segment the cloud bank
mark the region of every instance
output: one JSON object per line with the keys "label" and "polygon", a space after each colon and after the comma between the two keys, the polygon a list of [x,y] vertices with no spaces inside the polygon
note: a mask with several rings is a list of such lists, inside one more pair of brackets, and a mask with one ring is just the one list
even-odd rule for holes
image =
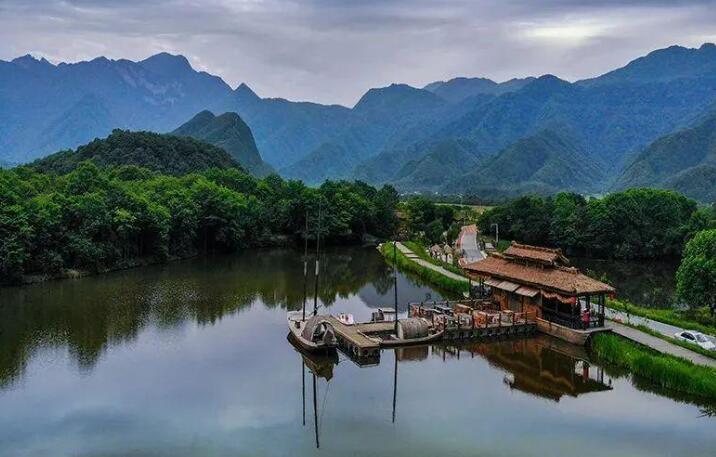
{"label": "cloud bank", "polygon": [[0,0],[0,59],[6,60],[29,53],[55,62],[87,60],[99,56],[137,60],[161,51],[184,54],[195,67],[220,76],[233,86],[245,81],[262,96],[353,105],[367,89],[401,81],[416,86],[457,76],[483,76],[498,80],[549,73],[571,80],[594,76],[612,69],[654,49],[676,44],[693,47],[716,39],[716,6],[714,1],[618,1],[536,0],[508,1],[486,0],[361,0],[126,0],[119,2],[100,0]]}

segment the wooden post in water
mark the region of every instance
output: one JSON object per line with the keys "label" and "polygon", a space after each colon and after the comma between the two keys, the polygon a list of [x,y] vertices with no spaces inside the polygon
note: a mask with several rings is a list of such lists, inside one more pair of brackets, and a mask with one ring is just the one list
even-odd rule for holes
{"label": "wooden post in water", "polygon": [[302,423],[304,427],[306,424],[306,412],[305,391],[305,362],[302,356],[302,406],[303,404],[302,413]]}

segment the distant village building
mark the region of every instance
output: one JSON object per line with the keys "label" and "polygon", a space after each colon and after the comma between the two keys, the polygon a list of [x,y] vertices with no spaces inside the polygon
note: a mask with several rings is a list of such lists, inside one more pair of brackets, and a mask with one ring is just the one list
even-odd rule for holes
{"label": "distant village building", "polygon": [[539,329],[574,343],[583,344],[591,332],[604,330],[604,311],[605,297],[615,294],[615,289],[609,285],[584,275],[575,268],[570,266],[567,258],[563,256],[560,250],[514,243],[502,254],[496,253],[484,260],[462,266],[467,274],[492,290],[492,297],[500,306],[501,310],[511,310],[517,312],[533,312],[537,315]]}
{"label": "distant village building", "polygon": [[432,258],[439,258],[443,255],[443,251],[439,245],[435,244],[430,249],[430,254]]}

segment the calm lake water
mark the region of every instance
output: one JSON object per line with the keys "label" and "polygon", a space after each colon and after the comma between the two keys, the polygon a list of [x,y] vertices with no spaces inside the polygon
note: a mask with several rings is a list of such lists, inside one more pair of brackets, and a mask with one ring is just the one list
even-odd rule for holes
{"label": "calm lake water", "polygon": [[[303,358],[286,340],[285,309],[299,309],[302,296],[302,264],[298,253],[288,250],[263,250],[228,256],[206,258],[76,280],[51,282],[29,287],[0,289],[0,456],[381,456],[565,456],[714,456],[716,452],[716,419],[707,415],[714,408],[652,389],[612,368],[590,363],[586,351],[546,337],[454,346],[439,345],[384,352],[378,365],[360,367],[340,353],[338,363]],[[392,274],[375,249],[341,248],[326,253],[320,300],[331,312],[350,311],[359,319],[368,319],[372,309],[392,303]],[[400,302],[441,297],[438,293],[401,274],[399,278]],[[313,402],[314,378],[320,449],[316,448]]]}

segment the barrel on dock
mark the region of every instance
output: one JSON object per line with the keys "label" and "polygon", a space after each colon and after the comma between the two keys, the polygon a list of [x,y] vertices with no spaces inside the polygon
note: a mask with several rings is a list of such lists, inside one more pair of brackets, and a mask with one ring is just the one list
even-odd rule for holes
{"label": "barrel on dock", "polygon": [[399,339],[408,340],[427,337],[429,335],[430,323],[429,321],[423,318],[409,318],[398,321],[398,330],[397,335]]}

